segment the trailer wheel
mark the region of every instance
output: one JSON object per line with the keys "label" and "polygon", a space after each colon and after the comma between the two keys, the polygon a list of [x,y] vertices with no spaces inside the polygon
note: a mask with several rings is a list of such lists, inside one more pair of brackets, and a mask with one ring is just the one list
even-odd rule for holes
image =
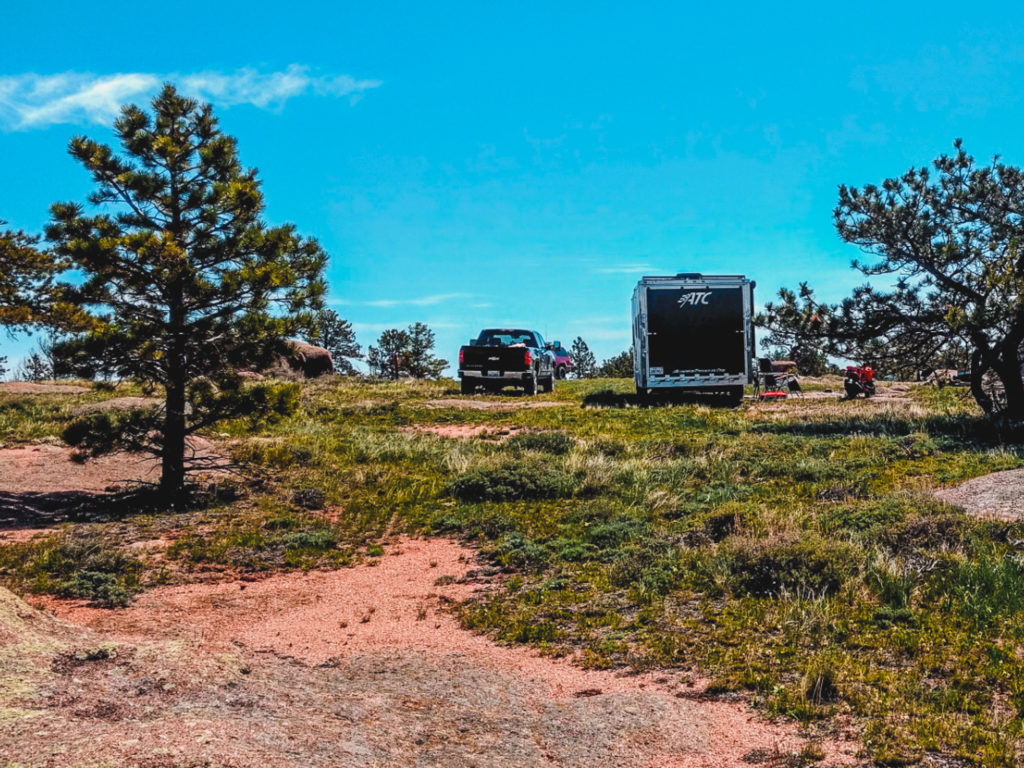
{"label": "trailer wheel", "polygon": [[727,402],[730,407],[737,407],[742,404],[744,394],[744,390],[742,386],[737,386],[735,387],[729,387],[726,394],[726,398]]}
{"label": "trailer wheel", "polygon": [[474,394],[476,388],[474,384],[470,381],[466,379],[462,379],[460,382],[460,388],[461,394],[466,395],[470,395]]}

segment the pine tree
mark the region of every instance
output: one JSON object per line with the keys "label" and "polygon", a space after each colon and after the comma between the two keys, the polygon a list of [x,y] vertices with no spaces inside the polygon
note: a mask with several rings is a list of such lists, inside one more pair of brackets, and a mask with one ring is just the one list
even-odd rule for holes
{"label": "pine tree", "polygon": [[[61,328],[82,328],[88,326],[89,319],[86,313],[68,301],[66,295],[67,287],[56,280],[66,266],[54,253],[38,248],[38,239],[20,231],[7,230],[0,232],[0,325],[13,329],[23,329],[45,324]],[[0,367],[0,376],[7,370]],[[6,358],[0,358],[0,363],[6,362]]]}
{"label": "pine tree", "polygon": [[[293,409],[297,394],[286,385],[260,384],[246,388],[235,372],[241,366],[269,364],[286,338],[309,328],[325,288],[321,275],[327,257],[315,240],[301,238],[291,225],[269,227],[262,222],[264,205],[256,170],[241,167],[235,139],[221,132],[211,107],[183,97],[169,83],[152,102],[152,115],[136,106],[125,106],[113,126],[122,152],[82,136],[72,139],[68,150],[91,174],[96,187],[88,202],[105,208],[90,217],[78,203],[55,203],[47,233],[59,254],[85,275],[76,299],[84,306],[96,307],[103,321],[80,341],[83,348],[101,349],[118,374],[164,387],[166,403],[158,423],[135,425],[134,442],[156,433],[157,441],[151,449],[161,456],[161,490],[172,497],[183,491],[188,463],[185,457],[187,435],[224,418]],[[79,441],[89,442],[90,430],[78,430]]]}
{"label": "pine tree", "polygon": [[35,382],[42,381],[53,378],[53,370],[45,358],[38,352],[33,352],[20,365],[16,375],[17,380]]}
{"label": "pine tree", "polygon": [[423,323],[418,322],[409,326],[406,330],[392,329],[385,330],[380,336],[376,346],[369,347],[367,359],[371,374],[385,378],[397,379],[403,376],[409,376],[415,378],[438,378],[449,361],[433,356],[435,334]]}
{"label": "pine tree", "polygon": [[357,342],[354,331],[350,322],[341,318],[335,311],[327,309],[318,313],[315,318],[312,338],[331,353],[336,370],[342,374],[351,374],[356,370],[350,361],[354,359],[362,359],[363,355]]}
{"label": "pine tree", "polygon": [[444,369],[448,365],[448,361],[434,356],[435,334],[428,326],[418,321],[408,327],[409,342],[407,368],[410,375],[414,378],[438,378]]}
{"label": "pine tree", "polygon": [[405,330],[393,329],[387,329],[381,333],[376,346],[369,346],[367,360],[371,375],[395,380],[408,371],[406,359],[410,342],[409,334]]}
{"label": "pine tree", "polygon": [[632,378],[634,374],[633,355],[632,349],[627,349],[621,353],[605,360],[601,365],[597,373],[598,377],[617,378]]}
{"label": "pine tree", "polygon": [[570,354],[572,361],[572,367],[573,375],[578,379],[583,379],[594,378],[596,371],[596,358],[582,337],[577,336],[571,345]]}

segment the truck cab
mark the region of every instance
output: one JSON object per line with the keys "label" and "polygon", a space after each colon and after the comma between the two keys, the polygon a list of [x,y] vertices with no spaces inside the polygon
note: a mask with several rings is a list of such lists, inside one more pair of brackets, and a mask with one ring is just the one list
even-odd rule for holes
{"label": "truck cab", "polygon": [[497,391],[507,386],[521,387],[527,395],[533,395],[540,391],[553,392],[555,377],[555,357],[539,333],[533,330],[492,328],[486,329],[459,350],[459,367],[460,389],[462,394],[474,394],[479,388],[488,391]]}

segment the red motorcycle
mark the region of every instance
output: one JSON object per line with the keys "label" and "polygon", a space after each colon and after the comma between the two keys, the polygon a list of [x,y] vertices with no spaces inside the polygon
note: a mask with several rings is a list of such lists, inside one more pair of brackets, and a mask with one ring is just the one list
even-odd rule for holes
{"label": "red motorcycle", "polygon": [[855,398],[858,394],[862,394],[867,398],[875,394],[875,385],[873,379],[873,369],[869,366],[850,366],[846,368],[846,377],[844,381],[844,387],[846,394],[849,399]]}

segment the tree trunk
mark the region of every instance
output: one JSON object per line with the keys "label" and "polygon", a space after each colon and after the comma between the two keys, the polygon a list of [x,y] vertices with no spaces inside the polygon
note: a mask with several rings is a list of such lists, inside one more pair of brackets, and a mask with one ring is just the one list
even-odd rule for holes
{"label": "tree trunk", "polygon": [[972,395],[987,416],[993,416],[994,404],[990,396],[984,391],[983,384],[983,378],[989,367],[982,363],[983,356],[981,350],[976,350],[972,353],[971,364],[971,380],[970,387]]}
{"label": "tree trunk", "polygon": [[1004,412],[1006,419],[1012,422],[1018,422],[1024,420],[1024,381],[1021,374],[1021,366],[1015,349],[1005,352],[996,370],[1000,379],[1003,384],[1006,398],[1006,407]]}
{"label": "tree trunk", "polygon": [[166,405],[162,455],[162,469],[160,485],[161,493],[172,502],[183,493],[185,481],[185,470],[184,463],[186,428],[185,413],[186,408],[185,387],[183,368],[176,371],[172,371],[166,386]]}
{"label": "tree trunk", "polygon": [[172,503],[178,500],[185,490],[185,468],[184,464],[186,429],[186,387],[188,379],[184,330],[185,311],[182,286],[179,280],[172,288],[169,315],[166,378],[166,405],[160,488],[162,494]]}

